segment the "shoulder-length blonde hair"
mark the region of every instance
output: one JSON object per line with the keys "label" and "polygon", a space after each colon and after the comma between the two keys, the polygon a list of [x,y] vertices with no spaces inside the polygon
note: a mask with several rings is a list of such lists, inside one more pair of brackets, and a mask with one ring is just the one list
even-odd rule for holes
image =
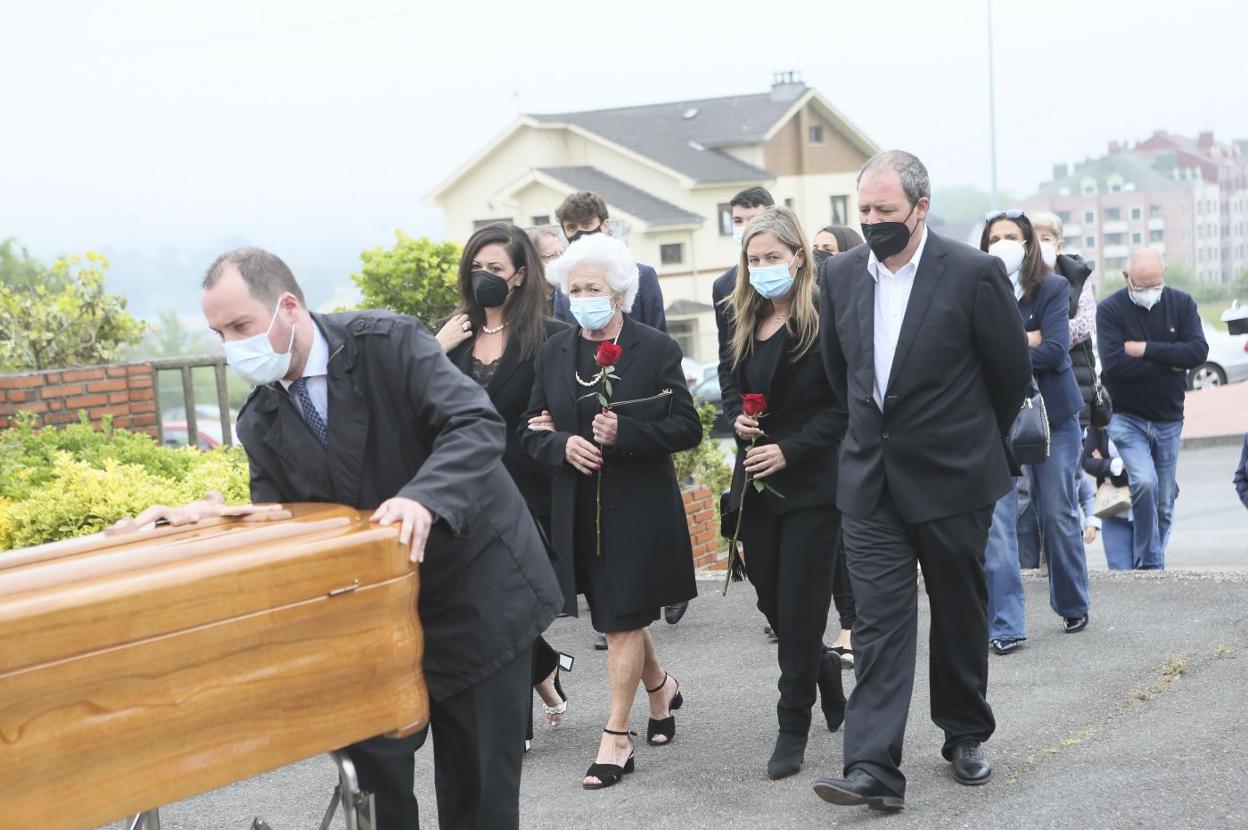
{"label": "shoulder-length blonde hair", "polygon": [[734,326],[731,348],[733,369],[738,368],[753,351],[756,326],[770,309],[771,301],[763,298],[752,286],[749,279],[748,247],[752,239],[762,234],[772,234],[796,256],[800,251],[802,260],[789,293],[789,311],[785,326],[789,335],[796,343],[791,359],[796,362],[816,343],[819,330],[819,319],[816,301],[816,281],[810,245],[795,214],[786,207],[771,207],[754,217],[745,228],[735,288],[722,302],[731,304]]}

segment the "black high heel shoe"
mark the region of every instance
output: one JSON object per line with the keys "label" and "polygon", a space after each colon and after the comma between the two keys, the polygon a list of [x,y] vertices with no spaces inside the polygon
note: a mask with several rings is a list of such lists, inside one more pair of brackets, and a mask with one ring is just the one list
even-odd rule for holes
{"label": "black high heel shoe", "polygon": [[[594,762],[588,769],[585,777],[592,777],[598,779],[598,784],[583,783],[583,790],[597,790],[606,788],[617,784],[624,775],[634,772],[635,767],[634,752],[632,752],[624,765],[610,764]],[[603,733],[615,736],[627,736],[630,740],[636,734],[629,731],[615,731],[604,728]]]}
{"label": "black high heel shoe", "polygon": [[[670,743],[674,738],[676,729],[675,718],[670,712],[678,711],[683,705],[684,700],[679,688],[679,681],[674,678],[670,678],[676,683],[676,692],[669,703],[669,717],[662,719],[649,718],[647,732],[647,743],[652,746],[662,746]],[[662,682],[653,689],[646,689],[647,694],[654,694],[662,690],[670,676],[666,671]],[[664,741],[657,741],[653,739],[660,736],[665,737]]]}

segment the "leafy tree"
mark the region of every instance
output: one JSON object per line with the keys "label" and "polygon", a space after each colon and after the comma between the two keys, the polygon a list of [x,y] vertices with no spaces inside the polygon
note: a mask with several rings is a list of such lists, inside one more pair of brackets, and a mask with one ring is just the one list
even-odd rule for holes
{"label": "leafy tree", "polygon": [[431,327],[454,311],[458,303],[457,278],[461,247],[454,242],[437,243],[427,238],[412,238],[396,230],[396,244],[389,250],[375,248],[361,252],[362,272],[351,275],[363,297],[362,308],[386,308],[399,313],[415,316]]}
{"label": "leafy tree", "polygon": [[144,332],[145,326],[126,311],[126,300],[119,295],[107,293],[104,286],[108,262],[101,254],[89,252],[84,255],[73,255],[56,260],[48,270],[41,273],[34,287],[14,287],[7,284],[0,285],[0,371],[29,371],[113,362],[118,359],[122,345],[139,342]]}
{"label": "leafy tree", "polygon": [[20,247],[16,239],[8,238],[0,243],[0,285],[17,289],[31,289],[40,285],[52,288],[61,288],[64,284],[52,284],[51,276],[42,264],[30,256],[25,247]]}

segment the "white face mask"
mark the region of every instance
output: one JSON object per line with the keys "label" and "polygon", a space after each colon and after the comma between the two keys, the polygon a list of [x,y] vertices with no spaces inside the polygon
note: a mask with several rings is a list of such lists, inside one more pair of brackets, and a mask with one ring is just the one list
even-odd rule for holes
{"label": "white face mask", "polygon": [[1001,239],[989,246],[988,253],[999,258],[1004,263],[1007,274],[1014,275],[1020,270],[1025,254],[1024,244],[1015,240]]}
{"label": "white face mask", "polygon": [[1056,243],[1043,241],[1040,244],[1042,258],[1047,267],[1051,269],[1055,267],[1056,260],[1058,253]]}
{"label": "white face mask", "polygon": [[734,240],[739,247],[742,244],[745,231],[745,224],[741,225],[734,225],[732,233]]}
{"label": "white face mask", "polygon": [[269,335],[276,320],[276,315],[281,303],[281,298],[274,310],[274,316],[265,332],[242,340],[224,342],[225,360],[242,379],[256,386],[265,385],[282,379],[288,373],[293,353],[294,329],[292,325],[290,341],[287,351],[281,354],[275,352],[269,340]]}
{"label": "white face mask", "polygon": [[1146,310],[1150,310],[1160,301],[1164,287],[1164,285],[1142,290],[1137,290],[1133,289],[1128,285],[1129,296],[1132,302]]}

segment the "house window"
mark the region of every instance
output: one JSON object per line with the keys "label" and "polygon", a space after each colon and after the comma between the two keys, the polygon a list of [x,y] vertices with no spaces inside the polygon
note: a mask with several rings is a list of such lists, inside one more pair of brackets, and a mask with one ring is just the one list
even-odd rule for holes
{"label": "house window", "polygon": [[1056,215],[1063,224],[1069,223],[1071,218],[1071,213],[1068,211],[1057,211]]}
{"label": "house window", "polygon": [[1095,212],[1091,210],[1084,210],[1084,223],[1090,225],[1095,223]]}
{"label": "house window", "polygon": [[692,356],[696,351],[697,329],[697,319],[667,319],[667,333],[677,342],[684,356]]}
{"label": "house window", "polygon": [[1142,217],[1142,209],[1138,207],[1132,207],[1130,211],[1130,217],[1132,221],[1139,221]]}
{"label": "house window", "polygon": [[831,224],[838,225],[848,225],[848,196],[831,196]]}
{"label": "house window", "polygon": [[791,198],[785,198],[784,204],[786,208],[792,209],[794,205],[794,199],[790,197]]}
{"label": "house window", "polygon": [[1139,232],[1132,232],[1131,236],[1133,245],[1138,245],[1142,243],[1142,234]]}
{"label": "house window", "polygon": [[1096,236],[1085,236],[1085,247],[1088,249],[1094,249],[1096,246]]}
{"label": "house window", "polygon": [[823,127],[820,125],[813,125],[809,127],[809,143],[812,145],[821,145],[823,142]]}
{"label": "house window", "polygon": [[474,231],[486,226],[497,223],[510,223],[513,221],[512,217],[501,217],[499,218],[495,218],[475,220],[473,222],[473,229]]}
{"label": "house window", "polygon": [[537,227],[548,226],[551,224],[550,215],[546,214],[541,215],[536,215],[532,216],[531,225]]}
{"label": "house window", "polygon": [[1067,236],[1063,238],[1064,247],[1074,249],[1079,247],[1080,239],[1078,236]]}
{"label": "house window", "polygon": [[660,256],[661,264],[666,265],[675,265],[683,263],[684,258],[683,253],[683,243],[660,244]]}
{"label": "house window", "polygon": [[719,235],[729,237],[733,236],[733,231],[731,205],[727,203],[722,203],[717,205],[717,212],[719,227]]}
{"label": "house window", "polygon": [[1110,245],[1120,245],[1124,243],[1125,239],[1125,234],[1121,233],[1111,233],[1105,235],[1105,244]]}
{"label": "house window", "polygon": [[1121,219],[1121,209],[1116,207],[1111,208],[1106,208],[1104,211],[1104,217],[1106,221],[1115,221]]}

